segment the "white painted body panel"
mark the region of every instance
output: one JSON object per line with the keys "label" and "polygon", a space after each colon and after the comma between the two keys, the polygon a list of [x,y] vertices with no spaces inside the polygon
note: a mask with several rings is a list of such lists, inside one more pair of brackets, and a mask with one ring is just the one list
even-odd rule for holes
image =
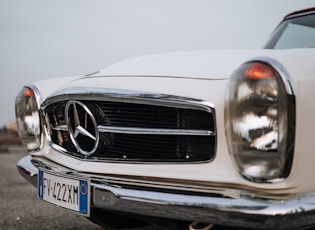
{"label": "white painted body panel", "polygon": [[[68,78],[34,83],[42,94],[43,100],[56,90],[64,88],[77,86],[84,87],[99,87],[111,89],[119,89],[157,93],[180,96],[208,101],[214,105],[216,115],[217,135],[217,149],[215,158],[212,162],[199,164],[133,164],[111,163],[85,162],[61,154],[47,146],[35,155],[42,155],[64,166],[83,172],[117,175],[128,175],[157,178],[174,179],[185,181],[197,181],[212,185],[220,185],[228,187],[241,188],[246,187],[250,189],[282,194],[315,191],[315,185],[313,181],[315,156],[313,144],[313,130],[315,130],[315,123],[313,118],[315,113],[315,49],[294,49],[281,51],[273,50],[243,50],[221,51],[201,51],[163,54],[133,59],[110,66],[96,74],[88,77]],[[294,157],[291,173],[288,178],[278,183],[270,184],[263,184],[251,182],[245,179],[239,174],[234,166],[227,149],[224,127],[224,98],[227,79],[238,66],[250,59],[261,56],[265,56],[273,58],[282,64],[293,78],[296,97],[297,115],[296,139]]]}

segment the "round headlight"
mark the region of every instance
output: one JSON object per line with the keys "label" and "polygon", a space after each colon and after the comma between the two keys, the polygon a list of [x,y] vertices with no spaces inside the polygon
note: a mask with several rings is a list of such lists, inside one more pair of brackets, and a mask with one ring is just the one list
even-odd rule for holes
{"label": "round headlight", "polygon": [[26,146],[29,151],[34,151],[39,149],[41,145],[41,125],[40,121],[39,110],[40,96],[35,93],[34,89],[28,87],[24,87],[19,93],[16,98],[15,104],[16,120],[18,132],[22,143]]}
{"label": "round headlight", "polygon": [[225,117],[226,135],[230,154],[234,160],[240,173],[245,177],[253,181],[257,181],[262,182],[287,177],[291,167],[294,146],[295,126],[295,98],[293,94],[292,86],[287,74],[283,67],[279,68],[280,64],[271,59],[267,61],[253,61],[243,64],[234,72],[229,80],[226,99]]}

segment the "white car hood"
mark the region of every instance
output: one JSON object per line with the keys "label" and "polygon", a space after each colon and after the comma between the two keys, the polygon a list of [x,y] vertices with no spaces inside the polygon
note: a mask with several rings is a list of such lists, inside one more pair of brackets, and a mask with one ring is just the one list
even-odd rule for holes
{"label": "white car hood", "polygon": [[[254,58],[265,57],[269,57],[274,59],[281,63],[295,81],[312,77],[315,70],[314,59],[315,61],[315,49],[269,50],[264,49],[256,50],[228,50],[196,51],[169,53],[158,54],[140,57],[128,60],[111,65],[95,74],[66,78],[62,78],[51,80],[51,84],[47,84],[47,81],[34,83],[42,93],[42,98],[44,99],[56,91],[70,87],[98,87],[102,86],[107,88],[145,91],[150,90],[150,84],[153,92],[163,89],[164,93],[169,93],[184,94],[183,90],[177,89],[173,85],[178,83],[175,78],[187,79],[212,80],[221,80],[228,79],[233,72],[242,64]],[[168,86],[173,89],[167,90]],[[197,82],[190,82],[191,85]],[[164,81],[159,81],[162,77]],[[118,77],[123,76],[123,78]]]}
{"label": "white car hood", "polygon": [[258,50],[225,50],[203,51],[196,51],[158,54],[131,59],[109,66],[93,76],[113,76],[117,75],[142,76],[164,76],[211,79],[226,79],[238,66],[251,59],[263,56],[274,58],[284,66],[288,68],[287,70],[293,74],[303,72],[311,72],[304,67],[314,69],[314,65],[312,63],[315,57],[315,49],[302,49],[280,50],[272,50],[260,49]]}

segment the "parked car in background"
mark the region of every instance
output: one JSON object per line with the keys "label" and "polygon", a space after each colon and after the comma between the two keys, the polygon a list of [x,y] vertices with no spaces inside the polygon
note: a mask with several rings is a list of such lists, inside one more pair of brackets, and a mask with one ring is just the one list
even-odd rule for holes
{"label": "parked car in background", "polygon": [[160,54],[137,58],[118,63],[90,75],[47,80],[33,83],[23,88],[16,98],[16,119],[20,137],[30,154],[19,161],[17,167],[22,176],[35,186],[40,200],[84,215],[96,223],[113,228],[126,228],[140,226],[146,222],[195,229],[198,223],[208,227],[215,225],[273,229],[293,229],[315,225],[314,140],[313,135],[315,128],[315,8],[292,13],[286,16],[275,30],[263,49],[252,50],[197,51]]}

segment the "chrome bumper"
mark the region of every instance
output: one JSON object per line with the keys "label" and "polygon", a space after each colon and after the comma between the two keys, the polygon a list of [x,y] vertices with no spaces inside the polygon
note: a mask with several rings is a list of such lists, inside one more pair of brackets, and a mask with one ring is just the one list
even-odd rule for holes
{"label": "chrome bumper", "polygon": [[[92,207],[102,208],[108,210],[160,217],[188,221],[195,221],[203,223],[207,223],[263,229],[294,229],[314,225],[315,221],[315,193],[304,194],[295,199],[273,201],[246,197],[234,198],[219,196],[212,194],[208,196],[202,196],[190,194],[179,194],[157,191],[149,191],[138,188],[125,188],[112,184],[98,180],[94,180],[91,176],[92,198]],[[43,163],[36,159],[36,164],[31,156],[26,156],[18,162],[17,167],[20,174],[28,181],[36,187],[37,185],[38,166],[42,167],[51,171],[60,173],[64,172],[64,168],[51,167],[47,162]],[[84,174],[85,178],[90,175]]]}

